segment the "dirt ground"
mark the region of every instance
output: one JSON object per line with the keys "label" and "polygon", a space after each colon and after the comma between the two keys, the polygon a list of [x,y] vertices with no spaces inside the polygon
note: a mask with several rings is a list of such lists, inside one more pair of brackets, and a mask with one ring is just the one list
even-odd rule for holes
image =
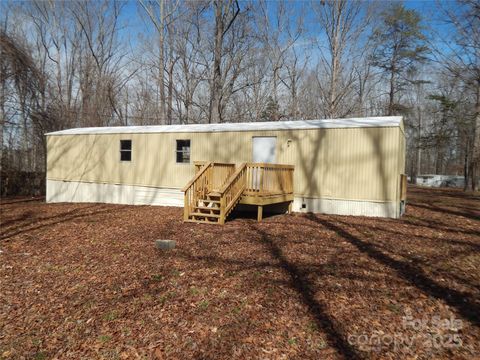
{"label": "dirt ground", "polygon": [[[4,199],[1,208],[0,259],[0,359],[66,359],[99,358],[111,359],[160,358],[234,359],[257,358],[267,359],[298,358],[322,359],[337,358],[480,358],[480,197],[454,190],[409,188],[409,202],[406,214],[401,220],[303,214],[272,216],[258,224],[253,217],[236,216],[224,226],[183,223],[181,208],[92,204],[47,204],[38,200]],[[172,239],[177,241],[177,249],[165,252],[155,249],[154,239]]]}

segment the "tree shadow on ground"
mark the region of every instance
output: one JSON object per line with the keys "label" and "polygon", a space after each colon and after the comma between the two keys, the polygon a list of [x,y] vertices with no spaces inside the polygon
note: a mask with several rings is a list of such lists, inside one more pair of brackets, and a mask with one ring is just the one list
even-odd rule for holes
{"label": "tree shadow on ground", "polygon": [[[311,315],[313,316],[318,327],[324,330],[327,336],[328,340],[337,350],[342,356],[348,359],[358,359],[362,357],[353,346],[349,344],[345,335],[340,330],[340,325],[327,315],[328,312],[326,306],[320,302],[315,297],[315,292],[313,287],[308,278],[309,273],[301,270],[298,266],[291,262],[284,256],[281,248],[272,240],[270,235],[263,230],[258,226],[253,225],[252,228],[260,237],[259,241],[265,246],[274,259],[278,261],[280,266],[288,275],[290,279],[290,286],[298,292],[303,302],[308,308]],[[283,238],[282,234],[277,236]]]}
{"label": "tree shadow on ground", "polygon": [[389,256],[380,250],[374,245],[362,240],[345,229],[327,220],[318,217],[313,214],[307,214],[308,218],[312,221],[325,227],[341,236],[363,253],[380,263],[395,271],[404,279],[428,295],[443,301],[454,308],[466,319],[476,326],[480,326],[480,307],[477,300],[473,298],[470,294],[455,290],[439,284],[427,276],[422,269],[407,262],[397,260]]}
{"label": "tree shadow on ground", "polygon": [[457,211],[443,207],[438,206],[431,203],[427,205],[422,204],[415,202],[410,202],[409,205],[412,206],[418,207],[431,211],[438,212],[443,214],[447,213],[452,215],[459,216],[474,220],[478,220],[479,216],[478,212],[472,211]]}
{"label": "tree shadow on ground", "polygon": [[[480,244],[479,244],[465,240],[463,241],[445,238],[440,239],[430,236],[418,234],[413,235],[413,238],[431,241],[441,241],[439,242],[470,248],[471,251],[480,251]],[[425,220],[429,225],[422,225],[416,224],[407,220],[402,221],[413,226],[427,228],[430,230],[438,230],[448,232],[465,234],[470,235],[480,235],[480,231],[463,231],[459,229],[453,229],[438,225],[438,222]],[[394,226],[390,226],[388,221],[383,224],[386,226],[371,226],[367,224],[362,224],[362,232],[368,231],[373,232],[381,232],[391,234],[397,236],[405,236],[408,234],[393,230]],[[347,221],[336,220],[336,223],[346,226],[353,225]]]}
{"label": "tree shadow on ground", "polygon": [[424,192],[428,191],[432,193],[436,193],[437,197],[443,197],[459,199],[460,198],[469,199],[480,200],[480,195],[472,193],[468,191],[466,192],[459,189],[442,188],[438,188],[424,187],[416,185],[409,185],[409,193],[413,194],[420,198],[423,201],[428,202],[429,199],[432,199],[432,197],[427,197]]}
{"label": "tree shadow on ground", "polygon": [[[327,305],[315,298],[316,289],[312,281],[326,276],[335,276],[367,282],[375,280],[370,277],[348,272],[338,274],[337,269],[333,270],[329,265],[336,264],[336,260],[330,264],[304,263],[300,265],[289,260],[285,255],[279,244],[285,242],[292,243],[285,234],[269,234],[262,225],[254,221],[243,224],[251,230],[249,238],[263,248],[261,252],[269,255],[270,259],[265,261],[253,257],[231,257],[225,258],[216,254],[205,254],[194,252],[191,248],[187,250],[180,247],[167,256],[184,259],[190,263],[195,263],[197,269],[208,268],[228,269],[229,276],[235,276],[254,271],[261,271],[278,270],[287,275],[287,279],[264,279],[271,285],[278,285],[277,291],[287,288],[292,290],[299,295],[299,299],[306,307],[307,315],[311,317],[317,328],[325,334],[327,341],[343,359],[358,359],[363,358],[362,353],[348,342],[345,327],[330,316]],[[164,290],[162,285],[158,285],[153,281],[147,281],[141,289],[137,289],[131,296],[139,297],[144,292],[157,295]],[[333,292],[339,289],[330,288],[326,290]],[[291,296],[290,292],[284,296]],[[245,285],[247,289],[251,285]]]}
{"label": "tree shadow on ground", "polygon": [[26,221],[26,220],[31,219],[35,212],[31,211],[25,211],[25,212],[20,215],[20,216],[4,221],[0,221],[0,224],[3,229],[7,227],[8,226]]}
{"label": "tree shadow on ground", "polygon": [[[479,289],[479,285],[472,281],[447,271],[441,267],[435,265],[448,256],[451,260],[472,254],[480,249],[480,245],[467,241],[462,241],[444,238],[439,239],[430,237],[423,235],[416,234],[408,241],[412,242],[419,239],[423,242],[426,241],[432,242],[437,241],[443,244],[448,244],[456,246],[461,246],[462,248],[458,250],[450,250],[446,254],[444,248],[436,255],[430,254],[426,257],[421,257],[422,254],[415,251],[411,253],[406,251],[400,252],[398,247],[390,242],[382,243],[376,243],[377,250],[394,255],[399,255],[413,263],[419,264],[422,266],[428,266],[430,270],[447,278],[454,278],[460,285],[472,288]],[[365,235],[369,235],[373,232],[378,232],[392,234],[398,236],[406,236],[407,234],[381,227],[375,226],[370,226],[367,224],[362,224],[361,228],[353,224],[354,228]],[[344,226],[352,226],[352,224],[345,221],[336,220],[336,224]],[[438,229],[438,226],[432,225],[429,229]]]}
{"label": "tree shadow on ground", "polygon": [[0,205],[6,205],[22,203],[29,202],[38,202],[43,201],[45,200],[45,196],[40,196],[40,197],[17,199],[17,200],[10,198],[5,198],[8,200],[2,199],[0,197]]}
{"label": "tree shadow on ground", "polygon": [[[0,235],[5,236],[5,233],[11,233],[19,231],[21,232],[23,229],[39,223],[45,221],[60,219],[69,217],[76,214],[80,213],[84,210],[96,207],[96,205],[90,205],[81,207],[76,207],[72,210],[61,212],[52,216],[41,216],[40,210],[36,211],[27,211],[20,216],[15,219],[5,222],[1,222],[3,230]],[[5,229],[6,225],[14,225],[9,228]]]}
{"label": "tree shadow on ground", "polygon": [[[77,209],[75,209],[69,212],[59,214],[51,217],[41,218],[34,218],[29,222],[7,230],[8,231],[0,233],[0,240],[6,240],[15,236],[32,231],[55,225],[77,219],[81,218],[90,217],[94,217],[101,214],[116,212],[121,209],[125,209],[127,207],[115,208],[117,209],[105,208],[101,208],[97,210],[90,212],[83,213],[82,211],[97,207],[97,205],[93,205]],[[44,221],[48,222],[33,226],[33,225]]]}
{"label": "tree shadow on ground", "polygon": [[480,230],[467,230],[463,229],[458,226],[453,227],[445,225],[445,223],[431,219],[431,218],[427,219],[421,218],[410,214],[403,217],[402,220],[405,223],[417,227],[429,228],[434,228],[438,230],[449,232],[457,233],[461,233],[467,235],[476,235],[480,236]]}

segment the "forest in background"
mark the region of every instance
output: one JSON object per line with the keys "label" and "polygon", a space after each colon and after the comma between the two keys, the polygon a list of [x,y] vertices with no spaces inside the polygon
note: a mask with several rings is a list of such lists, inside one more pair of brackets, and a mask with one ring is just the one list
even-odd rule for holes
{"label": "forest in background", "polygon": [[335,1],[278,1],[200,0],[74,1],[4,1],[0,3],[0,125],[1,195],[43,194],[45,171],[45,132],[77,127],[267,121],[397,115],[405,118],[407,142],[407,174],[414,178],[418,174],[448,174],[465,176],[467,190],[477,187],[480,170],[480,2],[476,0],[405,2],[339,0]]}

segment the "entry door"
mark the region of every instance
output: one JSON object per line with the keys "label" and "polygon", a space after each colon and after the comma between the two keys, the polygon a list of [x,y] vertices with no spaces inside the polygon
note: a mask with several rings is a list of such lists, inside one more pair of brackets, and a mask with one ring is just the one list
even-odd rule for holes
{"label": "entry door", "polygon": [[252,137],[253,145],[253,152],[252,156],[253,162],[258,163],[276,163],[276,137]]}

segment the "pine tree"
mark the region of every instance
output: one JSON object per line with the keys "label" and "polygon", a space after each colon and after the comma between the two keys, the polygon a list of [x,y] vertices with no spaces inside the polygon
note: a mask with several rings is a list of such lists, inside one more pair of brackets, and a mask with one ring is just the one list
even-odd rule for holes
{"label": "pine tree", "polygon": [[415,67],[418,63],[425,61],[428,50],[423,32],[422,21],[421,17],[414,9],[406,9],[403,4],[397,3],[393,3],[387,10],[381,13],[381,21],[378,27],[374,31],[372,35],[372,39],[375,45],[375,50],[372,57],[372,61],[373,65],[381,69],[389,79],[389,92],[388,115],[393,115],[403,107],[397,102],[396,94],[402,90],[407,81],[408,74],[414,73]]}
{"label": "pine tree", "polygon": [[270,96],[268,97],[266,106],[261,115],[262,122],[263,121],[278,121],[279,119],[279,106],[277,102]]}

